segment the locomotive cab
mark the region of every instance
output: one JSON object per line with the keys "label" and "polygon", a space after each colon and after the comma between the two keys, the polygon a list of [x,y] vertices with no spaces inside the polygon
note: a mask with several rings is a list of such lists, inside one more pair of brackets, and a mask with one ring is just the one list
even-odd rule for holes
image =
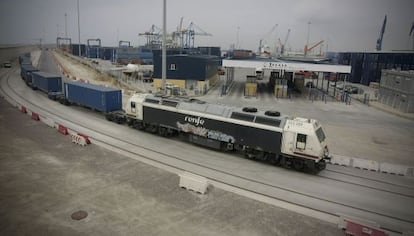
{"label": "locomotive cab", "polygon": [[136,119],[141,120],[143,119],[143,115],[142,108],[143,110],[142,104],[146,96],[145,94],[134,94],[127,102],[125,105],[125,113],[128,115],[126,116]]}
{"label": "locomotive cab", "polygon": [[302,169],[306,167],[312,170],[314,169],[319,170],[324,169],[326,165],[325,160],[329,158],[329,154],[325,135],[323,130],[318,121],[312,119],[298,118],[291,118],[287,120],[283,130],[283,138],[281,151],[287,160],[287,162],[292,162],[294,169]]}

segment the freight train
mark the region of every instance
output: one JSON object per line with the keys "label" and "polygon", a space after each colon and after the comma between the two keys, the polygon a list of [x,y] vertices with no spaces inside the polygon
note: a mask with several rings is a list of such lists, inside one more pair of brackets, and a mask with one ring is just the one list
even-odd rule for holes
{"label": "freight train", "polygon": [[[238,107],[207,103],[198,99],[168,96],[153,94],[134,94],[127,102],[124,109],[122,109],[122,94],[119,90],[77,82],[64,82],[62,96],[56,98],[64,103],[73,103],[95,109],[104,113],[107,120],[167,137],[178,136],[192,143],[215,149],[227,151],[235,151],[243,153],[246,158],[266,161],[273,164],[311,173],[316,173],[326,167],[326,161],[330,159],[326,137],[320,123],[313,119],[286,116],[277,111],[262,111],[252,107]],[[26,72],[30,74],[39,72]],[[71,91],[76,86],[75,92]]]}

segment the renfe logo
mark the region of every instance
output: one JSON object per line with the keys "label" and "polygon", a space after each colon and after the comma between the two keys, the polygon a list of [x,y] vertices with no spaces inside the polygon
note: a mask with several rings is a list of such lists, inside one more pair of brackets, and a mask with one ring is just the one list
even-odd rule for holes
{"label": "renfe logo", "polygon": [[205,121],[199,117],[196,118],[196,117],[185,116],[185,119],[184,120],[190,123],[192,123],[196,125],[196,126],[201,125],[203,125]]}

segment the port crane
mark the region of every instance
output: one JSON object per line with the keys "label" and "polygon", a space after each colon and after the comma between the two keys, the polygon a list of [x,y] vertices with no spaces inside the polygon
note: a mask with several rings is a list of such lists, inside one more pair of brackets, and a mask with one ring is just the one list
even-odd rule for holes
{"label": "port crane", "polygon": [[320,45],[325,41],[323,40],[320,41],[311,46],[309,45],[305,45],[304,50],[304,55],[306,56],[308,53],[309,52],[313,49]]}
{"label": "port crane", "polygon": [[283,43],[281,42],[280,38],[278,39],[279,43],[281,46],[280,54],[283,55],[284,55],[285,51],[285,46],[288,40],[290,33],[291,29],[288,29],[286,36]]}
{"label": "port crane", "polygon": [[[278,25],[279,24],[275,24],[268,33],[267,33],[261,38],[259,42],[259,46],[258,53],[259,55],[263,53],[266,54],[270,54],[270,52],[267,52],[265,46],[264,44],[263,46],[263,41],[270,35],[275,31]],[[276,49],[275,50],[276,52]]]}
{"label": "port crane", "polygon": [[204,36],[212,36],[212,34],[208,33],[203,30],[198,26],[195,23],[191,22],[189,26],[186,29],[182,30],[183,33],[185,37],[184,47],[187,48],[194,48],[194,41],[195,35]]}
{"label": "port crane", "polygon": [[387,21],[387,16],[386,14],[382,25],[382,26],[379,37],[377,40],[376,45],[376,49],[377,51],[381,51],[382,50],[382,46],[383,36],[384,34]]}
{"label": "port crane", "polygon": [[146,38],[146,46],[152,47],[156,47],[161,45],[160,37],[161,35],[162,29],[153,24],[149,30],[143,33],[139,33],[139,36],[142,36]]}
{"label": "port crane", "polygon": [[58,38],[56,40],[57,48],[62,48],[66,50],[67,50],[71,47],[72,43],[71,42],[71,38],[56,37]]}
{"label": "port crane", "polygon": [[120,40],[118,46],[119,48],[124,47],[130,47],[131,45],[130,46],[130,41],[128,41]]}

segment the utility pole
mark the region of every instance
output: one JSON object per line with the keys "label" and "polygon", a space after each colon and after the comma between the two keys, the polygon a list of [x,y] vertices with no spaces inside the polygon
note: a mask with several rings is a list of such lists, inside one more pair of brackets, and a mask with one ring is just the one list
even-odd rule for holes
{"label": "utility pole", "polygon": [[77,0],[77,6],[78,22],[78,42],[79,58],[81,55],[81,48],[80,33],[80,20],[79,5],[79,0]]}
{"label": "utility pole", "polygon": [[237,38],[236,45],[236,49],[239,49],[239,32],[240,28],[238,25],[237,30]]}
{"label": "utility pole", "polygon": [[165,89],[166,79],[166,69],[167,65],[166,50],[166,11],[166,0],[163,0],[163,25],[162,44],[162,81],[161,88],[164,94],[166,93]]}
{"label": "utility pole", "polygon": [[68,38],[67,29],[67,15],[65,12],[65,38]]}
{"label": "utility pole", "polygon": [[[306,50],[309,44],[310,36],[310,27],[311,23],[309,20],[308,25],[307,40],[307,42],[305,46],[305,48]],[[307,50],[304,51],[304,55],[306,58],[307,54]]]}
{"label": "utility pole", "polygon": [[119,28],[117,28],[116,33],[116,43],[119,44]]}

